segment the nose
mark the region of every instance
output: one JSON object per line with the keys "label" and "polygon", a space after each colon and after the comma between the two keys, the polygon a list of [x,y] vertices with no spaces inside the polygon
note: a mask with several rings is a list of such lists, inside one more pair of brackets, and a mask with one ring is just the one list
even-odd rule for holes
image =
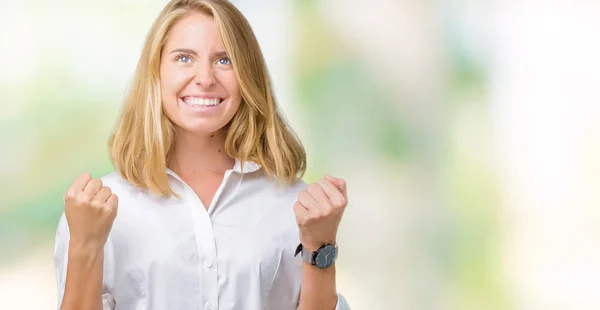
{"label": "nose", "polygon": [[195,79],[194,80],[197,85],[204,88],[208,88],[212,86],[216,83],[212,66],[210,64],[206,64],[204,65],[200,65],[196,73]]}

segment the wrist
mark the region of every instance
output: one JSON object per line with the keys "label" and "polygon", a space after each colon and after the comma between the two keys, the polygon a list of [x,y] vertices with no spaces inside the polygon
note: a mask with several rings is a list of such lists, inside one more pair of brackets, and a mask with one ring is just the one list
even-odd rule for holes
{"label": "wrist", "polygon": [[297,247],[295,252],[295,256],[301,253],[302,260],[309,265],[316,266],[321,269],[326,269],[333,265],[337,257],[338,249],[337,244],[331,244],[327,243],[323,244],[314,251],[308,248],[301,243]]}
{"label": "wrist", "polygon": [[104,254],[104,246],[96,243],[83,242],[79,242],[75,240],[71,239],[69,243],[69,254],[74,255],[80,257],[92,257]]}
{"label": "wrist", "polygon": [[307,238],[303,240],[301,237],[301,243],[304,248],[314,252],[315,251],[316,251],[321,247],[327,244],[332,245],[336,245],[336,239],[334,236],[333,238],[318,240],[311,240]]}

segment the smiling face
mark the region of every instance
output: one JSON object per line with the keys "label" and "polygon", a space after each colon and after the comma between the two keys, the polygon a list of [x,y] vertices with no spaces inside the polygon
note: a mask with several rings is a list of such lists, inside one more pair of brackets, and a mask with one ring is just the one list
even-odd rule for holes
{"label": "smiling face", "polygon": [[163,110],[167,116],[179,130],[196,135],[204,136],[217,132],[230,122],[240,106],[241,100],[239,85],[230,59],[227,55],[221,36],[218,25],[212,16],[199,12],[194,12],[183,18],[174,25],[169,33],[168,39],[162,51],[160,69],[160,79]]}

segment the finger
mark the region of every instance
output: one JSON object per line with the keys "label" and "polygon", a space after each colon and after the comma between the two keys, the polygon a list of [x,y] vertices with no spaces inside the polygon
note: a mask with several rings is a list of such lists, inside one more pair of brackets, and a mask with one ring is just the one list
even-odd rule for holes
{"label": "finger", "polygon": [[91,196],[89,197],[94,197],[100,190],[102,187],[102,183],[100,179],[93,179],[89,181],[84,190],[84,194]]}
{"label": "finger", "polygon": [[314,198],[310,195],[308,191],[304,190],[298,194],[298,202],[299,202],[309,210],[311,210],[315,208],[317,204]]}
{"label": "finger", "polygon": [[322,216],[326,211],[325,209],[319,206],[319,205],[306,189],[299,193],[298,201],[306,210],[306,220],[313,218],[318,218]]}
{"label": "finger", "polygon": [[118,196],[114,194],[111,194],[109,198],[107,199],[107,203],[109,207],[116,209],[118,208]]}
{"label": "finger", "polygon": [[339,188],[330,180],[326,178],[321,178],[317,183],[322,189],[330,200],[335,197],[342,194]]}
{"label": "finger", "polygon": [[320,186],[328,197],[332,205],[337,206],[344,206],[346,201],[345,197],[335,185],[330,181],[326,179],[320,179],[317,184]]}
{"label": "finger", "polygon": [[100,202],[106,202],[110,197],[112,194],[112,193],[109,187],[103,186],[93,199]]}
{"label": "finger", "polygon": [[325,175],[325,178],[331,182],[344,194],[346,193],[346,184],[345,180],[333,177],[329,175]]}
{"label": "finger", "polygon": [[308,218],[309,218],[309,214],[307,208],[300,203],[301,202],[296,202],[293,207],[296,217],[297,223],[301,225],[305,224]]}
{"label": "finger", "polygon": [[68,190],[67,193],[70,196],[75,196],[75,194],[79,192],[83,192],[84,189],[88,183],[91,179],[91,175],[87,172],[86,172],[77,176]]}
{"label": "finger", "polygon": [[321,187],[317,184],[312,184],[308,185],[307,190],[316,202],[318,206],[322,209],[330,208],[331,207],[331,203],[329,198]]}
{"label": "finger", "polygon": [[296,213],[296,215],[300,215],[299,214],[303,215],[307,214],[308,210],[308,209],[299,202],[297,202],[299,201],[295,202],[293,206],[294,210]]}

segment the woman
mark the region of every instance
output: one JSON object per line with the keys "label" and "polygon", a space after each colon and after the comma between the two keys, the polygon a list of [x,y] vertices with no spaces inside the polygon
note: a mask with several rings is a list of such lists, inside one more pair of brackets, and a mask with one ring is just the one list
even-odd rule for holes
{"label": "woman", "polygon": [[65,211],[59,222],[56,239],[55,260],[61,309],[350,309],[343,297],[335,292],[336,232],[347,202],[345,181],[328,176],[308,186],[301,180],[306,164],[304,149],[278,113],[265,63],[257,41],[247,21],[237,9],[226,0],[181,0],[168,3],[153,25],[147,38],[121,118],[109,143],[110,153],[117,172],[95,180],[86,172],[76,178],[64,197]]}

